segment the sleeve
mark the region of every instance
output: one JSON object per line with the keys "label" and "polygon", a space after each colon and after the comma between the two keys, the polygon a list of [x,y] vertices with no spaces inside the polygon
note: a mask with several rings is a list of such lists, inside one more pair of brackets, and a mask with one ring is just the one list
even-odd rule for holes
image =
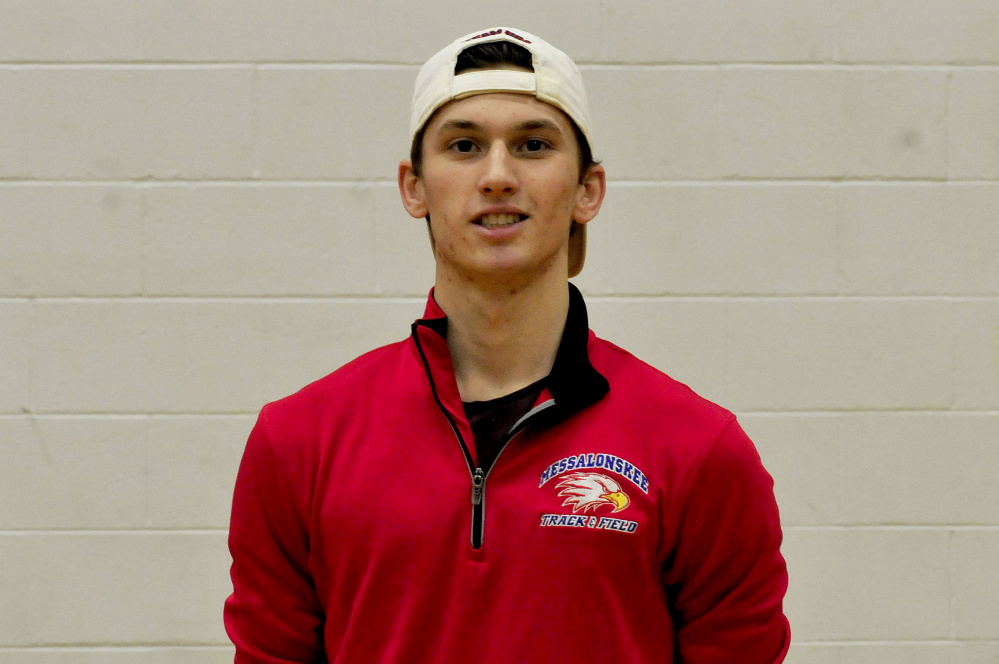
{"label": "sleeve", "polygon": [[780,552],[782,537],[772,478],[763,467],[757,450],[733,418],[689,477],[676,546],[663,575],[676,625],[676,661],[688,664],[722,664],[737,661],[743,664],[775,664],[784,661],[790,642],[790,627],[781,607],[787,587],[786,564]]}
{"label": "sleeve", "polygon": [[229,547],[232,559],[231,574],[233,593],[225,602],[224,613],[225,628],[236,649],[235,664],[278,664],[326,662],[322,643],[323,615],[309,570],[309,538],[303,496],[306,488],[293,486],[267,438],[262,413],[247,442],[238,473],[234,493],[229,535]]}

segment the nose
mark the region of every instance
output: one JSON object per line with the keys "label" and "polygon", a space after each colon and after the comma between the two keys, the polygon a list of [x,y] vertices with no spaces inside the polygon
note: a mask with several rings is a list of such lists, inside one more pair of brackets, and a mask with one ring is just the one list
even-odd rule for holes
{"label": "nose", "polygon": [[484,161],[484,169],[480,182],[480,191],[485,194],[511,194],[516,192],[519,187],[512,156],[507,147],[502,141],[497,141],[490,148]]}

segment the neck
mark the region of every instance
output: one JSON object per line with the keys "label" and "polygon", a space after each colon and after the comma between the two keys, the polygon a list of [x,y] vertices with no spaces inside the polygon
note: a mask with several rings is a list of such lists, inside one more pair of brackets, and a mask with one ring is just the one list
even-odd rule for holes
{"label": "neck", "polygon": [[476,287],[467,283],[461,288],[452,288],[453,281],[438,278],[434,293],[435,300],[448,317],[448,343],[460,395],[463,401],[480,401],[498,398],[546,377],[553,366],[568,312],[569,298],[567,282],[563,276],[557,279],[539,279],[517,288],[510,288],[508,284]]}

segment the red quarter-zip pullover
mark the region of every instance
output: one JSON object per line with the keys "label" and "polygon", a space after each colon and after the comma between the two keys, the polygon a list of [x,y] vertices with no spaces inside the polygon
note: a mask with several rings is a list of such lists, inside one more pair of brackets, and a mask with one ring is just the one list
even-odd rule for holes
{"label": "red quarter-zip pullover", "polygon": [[479,468],[446,346],[447,320],[432,299],[407,340],[372,351],[291,396],[265,406],[249,439],[237,479],[230,531],[234,592],[226,602],[225,621],[239,664],[307,662],[366,664],[476,663],[711,663],[770,664],[784,660],[790,631],[781,607],[787,581],[772,481],[733,415],[588,330],[584,300],[571,285],[569,317],[553,370],[538,403],[513,430],[491,469]]}

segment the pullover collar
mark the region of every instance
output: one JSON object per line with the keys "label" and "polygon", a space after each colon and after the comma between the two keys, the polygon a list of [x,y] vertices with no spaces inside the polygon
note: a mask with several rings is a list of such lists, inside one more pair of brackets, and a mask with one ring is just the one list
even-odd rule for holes
{"label": "pullover collar", "polygon": [[[589,359],[587,348],[591,335],[585,303],[580,292],[572,283],[568,283],[570,298],[566,323],[551,372],[548,376],[541,400],[552,398],[554,405],[539,412],[532,419],[532,425],[549,425],[566,418],[601,399],[609,390],[609,382],[592,365]],[[447,318],[434,299],[431,290],[423,317],[412,325],[413,338],[422,359],[435,396],[460,430],[467,428],[446,341],[448,324]]]}

